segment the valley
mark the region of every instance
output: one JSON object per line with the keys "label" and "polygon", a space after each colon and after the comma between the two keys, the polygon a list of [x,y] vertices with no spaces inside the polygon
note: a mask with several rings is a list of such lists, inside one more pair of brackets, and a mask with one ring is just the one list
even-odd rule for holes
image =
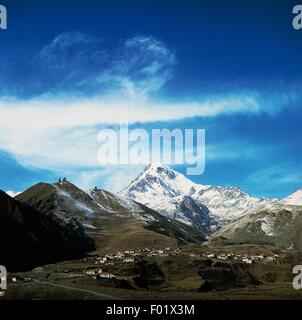
{"label": "valley", "polygon": [[5,265],[9,271],[8,290],[1,299],[195,299],[302,299],[300,291],[293,289],[293,267],[302,263],[302,210],[301,193],[297,192],[282,201],[255,198],[235,187],[197,185],[179,173],[163,165],[154,164],[149,166],[127,187],[117,194],[101,189],[82,190],[65,178],[55,183],[38,183],[13,198],[4,192],[0,193],[1,243],[9,243],[0,256],[0,265]]}
{"label": "valley", "polygon": [[141,250],[128,250],[101,256],[94,255],[80,260],[67,261],[36,268],[30,272],[9,274],[9,289],[3,299],[111,299],[196,299],[302,299],[302,293],[298,290],[294,290],[292,286],[292,265],[302,260],[302,254],[267,246],[239,246],[217,247],[187,245],[183,247],[156,249],[148,248]]}

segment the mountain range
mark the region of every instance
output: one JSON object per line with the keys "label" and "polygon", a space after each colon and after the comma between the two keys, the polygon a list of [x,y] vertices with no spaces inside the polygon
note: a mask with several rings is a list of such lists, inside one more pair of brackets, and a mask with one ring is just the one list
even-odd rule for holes
{"label": "mountain range", "polygon": [[144,204],[166,216],[186,223],[209,234],[257,206],[262,204],[269,203],[269,200],[256,198],[249,195],[238,188],[196,184],[180,173],[172,169],[165,165],[157,164],[153,164],[146,167],[144,171],[125,188],[118,194]]}
{"label": "mountain range", "polygon": [[302,251],[302,190],[280,201],[256,198],[235,187],[216,186],[196,184],[180,173],[165,165],[151,164],[126,187],[117,194],[97,188],[85,191],[66,180],[55,183],[39,183],[35,185],[13,198],[3,192],[0,193],[0,221],[1,229],[0,238],[1,244],[11,244],[3,247],[0,262],[12,270],[27,269],[40,264],[79,257],[88,253],[109,253],[113,251],[149,247],[164,247],[190,243],[203,243],[207,241],[221,244],[242,243],[272,244]]}
{"label": "mountain range", "polygon": [[[105,190],[95,188],[87,191],[83,191],[70,182],[66,181],[52,184],[40,183],[30,188],[16,197],[16,199],[28,205],[45,214],[51,214],[62,219],[76,218],[89,233],[103,235],[104,227],[110,221],[117,223],[119,219],[135,220],[143,225],[147,228],[151,226],[155,227],[165,223],[170,223],[171,232],[176,234],[185,232],[179,232],[184,228],[188,229],[192,232],[191,228],[184,225],[176,221],[172,221],[143,205],[132,200],[112,193]],[[180,238],[187,239],[186,235],[182,234]]]}
{"label": "mountain range", "polygon": [[286,198],[279,201],[254,197],[235,187],[216,186],[196,184],[178,172],[165,165],[153,164],[146,167],[144,171],[125,188],[119,193],[123,196],[128,197],[149,206],[163,215],[183,222],[207,234],[211,243],[228,244],[232,243],[251,244],[270,244],[298,250],[302,250],[302,190],[297,191]]}
{"label": "mountain range", "polygon": [[85,192],[66,180],[53,184],[39,183],[13,198],[2,191],[0,201],[0,224],[2,228],[0,239],[2,244],[9,244],[0,255],[0,264],[6,265],[11,270],[24,270],[42,264],[84,256],[87,253],[111,253],[118,250],[135,249],[135,248],[176,246],[187,243],[201,243],[205,241],[206,235],[185,224],[165,217],[153,210],[141,204],[134,201],[97,188]]}

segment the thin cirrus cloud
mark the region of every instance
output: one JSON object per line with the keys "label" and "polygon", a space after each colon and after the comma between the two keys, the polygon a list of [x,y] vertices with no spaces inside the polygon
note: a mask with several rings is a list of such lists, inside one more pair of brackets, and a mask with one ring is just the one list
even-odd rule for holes
{"label": "thin cirrus cloud", "polygon": [[98,146],[96,137],[100,127],[117,124],[121,121],[127,121],[131,124],[138,123],[167,122],[195,117],[213,117],[223,115],[248,114],[264,114],[273,115],[289,104],[293,97],[282,93],[277,96],[268,96],[254,92],[240,92],[217,96],[182,97],[181,101],[155,97],[162,91],[163,87],[173,76],[177,64],[176,53],[167,47],[165,43],[151,36],[137,36],[126,40],[118,47],[110,50],[105,47],[102,40],[78,32],[60,34],[48,44],[33,58],[34,70],[30,83],[24,90],[29,92],[27,99],[11,95],[0,98],[0,150],[10,153],[24,166],[60,171],[66,168],[84,169],[83,180],[90,182],[98,177],[97,172],[89,170],[97,167],[96,151]]}
{"label": "thin cirrus cloud", "polygon": [[[163,42],[151,36],[138,36],[125,40],[123,44],[114,49],[107,49],[104,45],[101,39],[92,37],[79,32],[73,33],[63,33],[59,35],[52,41],[48,44],[36,55],[34,60],[38,68],[41,83],[45,83],[45,76],[47,77],[46,81],[45,90],[62,90],[65,92],[72,92],[96,94],[112,90],[125,89],[129,91],[134,87],[142,93],[158,90],[161,87],[172,77],[176,60],[174,52],[167,47]],[[39,87],[39,76],[37,80]]]}
{"label": "thin cirrus cloud", "polygon": [[116,100],[111,97],[86,98],[81,101],[72,99],[67,101],[52,100],[6,101],[0,101],[0,148],[4,151],[8,152],[15,156],[23,165],[49,169],[68,167],[82,167],[96,166],[97,134],[101,126],[116,124],[126,120],[131,124],[138,122],[142,123],[162,121],[166,122],[198,116],[212,117],[218,115],[244,112],[252,114],[262,112],[259,103],[250,97],[228,97],[220,101],[215,99],[203,102],[181,103],[170,104],[165,102],[156,102],[138,98],[134,101],[132,97],[128,99]]}

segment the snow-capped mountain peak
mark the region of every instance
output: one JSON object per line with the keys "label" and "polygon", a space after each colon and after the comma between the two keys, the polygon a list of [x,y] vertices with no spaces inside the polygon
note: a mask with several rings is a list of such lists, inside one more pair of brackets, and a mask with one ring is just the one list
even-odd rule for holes
{"label": "snow-capped mountain peak", "polygon": [[191,196],[191,195],[197,193],[200,189],[204,188],[204,186],[196,184],[180,173],[163,164],[152,164],[147,166],[143,172],[124,189],[119,193],[123,196],[126,196],[151,208],[159,212],[165,216],[194,226],[199,229],[209,233],[209,209]]}
{"label": "snow-capped mountain peak", "polygon": [[290,205],[302,205],[302,189],[300,189],[295,192],[282,200],[281,201],[282,203]]}
{"label": "snow-capped mountain peak", "polygon": [[[166,216],[189,223],[198,228],[204,227],[206,222],[208,229],[217,224],[223,225],[243,214],[258,205],[268,202],[267,200],[256,198],[249,195],[236,187],[228,187],[205,185],[195,183],[180,173],[170,168],[169,166],[160,164],[152,164],[147,166],[143,172],[124,189],[119,194],[128,197],[154,209]],[[184,205],[190,203],[189,207]]]}
{"label": "snow-capped mountain peak", "polygon": [[174,197],[188,194],[197,188],[200,188],[202,186],[196,184],[190,180],[180,173],[172,169],[168,166],[163,164],[149,164],[139,176],[129,184],[129,186],[122,190],[120,194],[129,196],[129,194],[134,193],[148,193],[157,194],[160,192],[167,196]]}

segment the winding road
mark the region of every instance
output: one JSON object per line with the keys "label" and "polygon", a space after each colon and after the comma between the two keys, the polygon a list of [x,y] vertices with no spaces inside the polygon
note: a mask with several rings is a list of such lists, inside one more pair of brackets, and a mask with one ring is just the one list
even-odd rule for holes
{"label": "winding road", "polygon": [[98,297],[105,300],[123,300],[120,298],[114,297],[110,295],[90,290],[72,287],[64,285],[57,284],[45,281],[34,280],[35,283],[45,285],[52,286],[68,290],[76,291],[84,293],[86,293],[97,296]]}

